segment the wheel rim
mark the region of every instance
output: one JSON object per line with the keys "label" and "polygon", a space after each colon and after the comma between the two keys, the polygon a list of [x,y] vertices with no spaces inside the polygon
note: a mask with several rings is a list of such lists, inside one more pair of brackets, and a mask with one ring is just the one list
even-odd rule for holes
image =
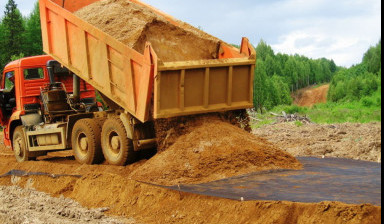
{"label": "wheel rim", "polygon": [[109,150],[112,154],[115,158],[116,157],[120,154],[121,150],[121,139],[120,137],[116,132],[112,131],[108,134],[108,146]]}
{"label": "wheel rim", "polygon": [[87,136],[83,133],[80,133],[77,139],[77,148],[80,150],[78,150],[81,156],[86,156],[88,152],[88,145],[89,145],[88,141],[89,141]]}

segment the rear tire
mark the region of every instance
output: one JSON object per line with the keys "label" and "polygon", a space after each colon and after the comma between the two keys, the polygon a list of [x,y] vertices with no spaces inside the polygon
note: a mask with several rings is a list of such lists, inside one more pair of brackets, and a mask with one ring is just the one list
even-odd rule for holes
{"label": "rear tire", "polygon": [[103,153],[106,160],[110,165],[123,166],[132,163],[136,161],[137,154],[134,150],[133,144],[132,140],[128,138],[125,128],[121,120],[114,118],[110,118],[104,122],[101,137],[101,141]]}
{"label": "rear tire", "polygon": [[101,131],[99,127],[94,119],[82,119],[77,121],[73,128],[72,135],[72,139],[71,139],[74,155],[77,161],[82,164],[88,164],[88,165],[101,163],[103,160],[103,156],[101,148],[101,143],[100,139]]}
{"label": "rear tire", "polygon": [[19,162],[23,162],[35,159],[34,157],[29,157],[29,153],[27,144],[25,138],[23,128],[23,126],[19,126],[15,128],[13,135],[13,139],[12,144],[14,153],[17,161]]}

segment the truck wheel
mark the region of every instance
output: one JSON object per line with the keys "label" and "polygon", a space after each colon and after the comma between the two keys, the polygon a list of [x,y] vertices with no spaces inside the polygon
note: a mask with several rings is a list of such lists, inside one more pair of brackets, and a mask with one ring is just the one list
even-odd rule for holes
{"label": "truck wheel", "polygon": [[13,145],[13,149],[16,159],[18,162],[22,162],[32,160],[35,158],[29,157],[28,146],[27,146],[24,134],[23,128],[22,126],[18,126],[14,131],[13,135],[13,139],[12,143]]}
{"label": "truck wheel", "polygon": [[72,139],[71,139],[74,155],[77,161],[82,164],[88,164],[88,165],[100,163],[103,161],[103,158],[100,139],[101,131],[95,120],[91,119],[82,119],[77,121],[73,128],[72,135]]}
{"label": "truck wheel", "polygon": [[136,153],[134,150],[132,140],[128,138],[125,128],[122,122],[119,119],[111,118],[106,120],[103,126],[101,142],[102,142],[102,148],[104,156],[107,162],[112,165],[123,166],[129,163],[135,162],[136,157]]}

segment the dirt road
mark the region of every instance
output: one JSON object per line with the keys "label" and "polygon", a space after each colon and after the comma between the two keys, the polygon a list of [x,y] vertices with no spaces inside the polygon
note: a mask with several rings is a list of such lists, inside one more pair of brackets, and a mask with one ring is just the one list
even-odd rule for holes
{"label": "dirt road", "polygon": [[303,89],[298,91],[294,97],[295,98],[294,103],[298,105],[299,106],[310,107],[316,104],[321,103],[326,103],[327,101],[327,96],[329,88],[329,84],[325,85],[323,85],[319,87],[315,88],[312,87]]}

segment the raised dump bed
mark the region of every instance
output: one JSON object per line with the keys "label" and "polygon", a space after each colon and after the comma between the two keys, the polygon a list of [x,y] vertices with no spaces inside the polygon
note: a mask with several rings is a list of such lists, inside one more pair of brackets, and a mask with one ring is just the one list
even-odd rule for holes
{"label": "raised dump bed", "polygon": [[[247,39],[243,38],[240,49],[235,48],[217,39],[217,48],[212,58],[193,58],[193,60],[179,60],[172,61],[172,58],[158,57],[164,49],[157,43],[156,39],[147,38],[142,40],[142,45],[130,46],[93,25],[74,14],[81,9],[95,3],[100,0],[40,0],[41,21],[43,37],[44,51],[96,88],[103,95],[109,99],[110,103],[122,108],[142,122],[154,119],[223,111],[242,109],[253,107],[253,83],[256,54],[253,48]],[[163,22],[186,32],[198,32],[196,29],[146,4],[136,0],[125,0],[130,4],[135,4],[143,10],[148,10],[162,18]],[[184,45],[181,43],[171,50],[177,55],[177,50],[183,51]]]}

